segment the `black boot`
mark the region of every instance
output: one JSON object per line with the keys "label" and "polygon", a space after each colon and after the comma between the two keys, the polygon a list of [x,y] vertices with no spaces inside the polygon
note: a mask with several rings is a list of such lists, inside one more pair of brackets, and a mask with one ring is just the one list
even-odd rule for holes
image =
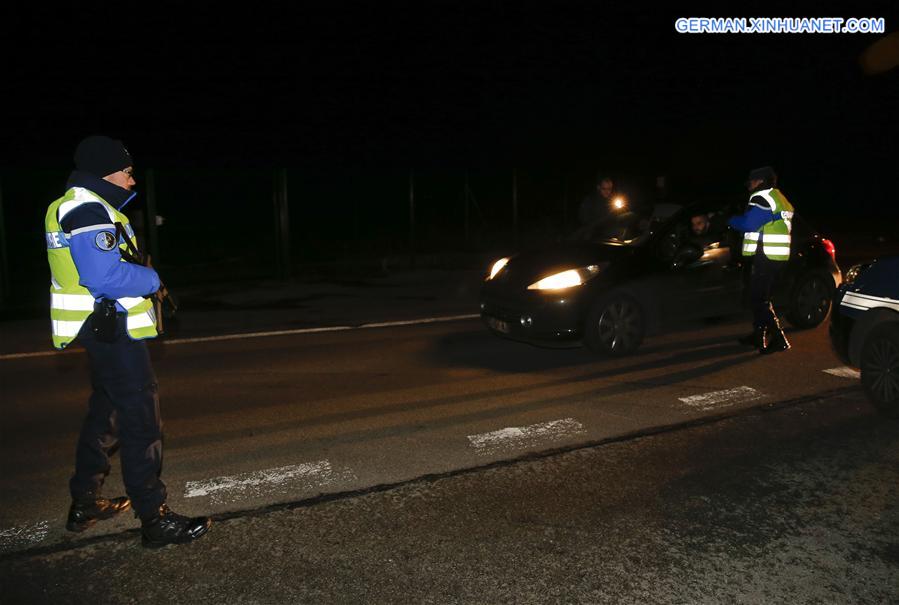
{"label": "black boot", "polygon": [[167,504],[161,504],[157,514],[152,517],[142,520],[142,545],[147,548],[157,548],[171,544],[182,544],[190,542],[204,535],[208,530],[212,522],[209,517],[199,517],[191,518],[176,514],[168,508]]}
{"label": "black boot", "polygon": [[765,327],[762,333],[762,343],[758,350],[762,354],[770,354],[783,351],[788,350],[791,346],[784,333],[778,319],[775,317],[768,326]]}
{"label": "black boot", "polygon": [[127,496],[110,499],[89,496],[82,498],[74,499],[69,510],[66,525],[66,530],[74,532],[82,532],[94,525],[96,521],[109,519],[130,508],[130,500]]}

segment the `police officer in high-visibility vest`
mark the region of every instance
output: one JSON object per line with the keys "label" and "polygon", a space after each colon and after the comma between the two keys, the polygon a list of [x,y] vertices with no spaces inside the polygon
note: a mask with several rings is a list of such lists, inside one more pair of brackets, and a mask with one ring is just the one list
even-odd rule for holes
{"label": "police officer in high-visibility vest", "polygon": [[771,301],[772,288],[779,274],[790,257],[791,234],[793,207],[780,190],[776,188],[777,176],[772,168],[767,166],[750,171],[746,185],[750,193],[749,205],[745,213],[730,219],[728,225],[743,233],[742,256],[751,262],[750,296],[753,315],[753,332],[739,340],[743,344],[756,346],[762,354],[768,354],[789,349],[790,345],[783,331]]}
{"label": "police officer in high-visibility vest", "polygon": [[[154,269],[125,261],[122,257],[126,237],[136,246],[133,230],[122,210],[136,195],[132,159],[122,142],[103,136],[89,136],[79,143],[74,156],[76,169],[70,174],[65,195],[50,204],[45,217],[45,231],[51,275],[51,324],[53,345],[60,350],[77,341],[87,350],[93,388],[76,451],[75,471],[69,483],[72,500],[65,528],[78,533],[131,508],[141,520],[143,546],[153,547],[190,542],[206,533],[212,521],[206,517],[189,518],[175,513],[166,505],[166,488],[160,477],[162,465],[162,431],[156,379],[145,340],[157,336],[153,305],[147,298],[160,288],[160,280]],[[110,470],[109,456],[119,450],[127,497],[108,499],[101,496],[101,488]]]}

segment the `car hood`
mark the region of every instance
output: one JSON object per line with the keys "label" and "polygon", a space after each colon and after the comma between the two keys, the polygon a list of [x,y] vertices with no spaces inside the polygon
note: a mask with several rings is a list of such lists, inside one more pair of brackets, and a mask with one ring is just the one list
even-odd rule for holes
{"label": "car hood", "polygon": [[612,243],[566,243],[544,248],[525,251],[513,256],[495,280],[517,286],[526,286],[556,272],[593,265],[606,264],[633,254],[635,247]]}

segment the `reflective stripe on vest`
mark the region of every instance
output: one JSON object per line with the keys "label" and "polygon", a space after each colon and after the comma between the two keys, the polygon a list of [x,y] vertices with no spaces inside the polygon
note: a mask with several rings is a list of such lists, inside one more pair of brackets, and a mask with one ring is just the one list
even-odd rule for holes
{"label": "reflective stripe on vest", "polygon": [[[126,216],[87,189],[75,187],[67,191],[65,195],[50,205],[45,216],[45,225],[48,259],[51,270],[51,328],[54,347],[61,349],[67,346],[79,333],[84,322],[93,311],[95,299],[86,288],[80,285],[80,277],[72,259],[68,241],[72,234],[104,228],[114,229],[113,223],[121,221],[131,241],[136,244],[132,229]],[[141,297],[124,297],[116,301],[127,311],[127,333],[133,339],[153,338],[157,335],[155,326],[156,322],[152,301]],[[90,227],[65,234],[59,224],[59,219],[84,203],[101,203],[110,218],[110,224]]]}
{"label": "reflective stripe on vest", "polygon": [[773,188],[752,193],[749,200],[757,196],[765,200],[769,208],[776,218],[761,227],[761,231],[744,233],[742,252],[742,256],[751,256],[757,253],[760,240],[762,244],[762,251],[769,259],[777,261],[788,261],[790,255],[791,233],[793,210],[792,206],[779,190]]}
{"label": "reflective stripe on vest", "polygon": [[94,308],[94,298],[89,294],[85,295],[81,294],[59,294],[51,291],[51,308],[55,309],[77,311],[88,311],[92,312]]}
{"label": "reflective stripe on vest", "polygon": [[70,341],[76,337],[80,331],[81,327],[84,323],[84,319],[75,321],[68,321],[51,319],[52,333],[54,337],[54,345],[57,337],[70,340]]}

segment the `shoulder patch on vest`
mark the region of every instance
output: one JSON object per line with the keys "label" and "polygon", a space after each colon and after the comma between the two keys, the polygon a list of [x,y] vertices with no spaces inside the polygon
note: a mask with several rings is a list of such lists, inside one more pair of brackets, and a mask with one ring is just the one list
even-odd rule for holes
{"label": "shoulder patch on vest", "polygon": [[116,239],[113,233],[106,231],[101,231],[96,234],[95,242],[98,248],[104,251],[110,251],[114,249],[116,245]]}

